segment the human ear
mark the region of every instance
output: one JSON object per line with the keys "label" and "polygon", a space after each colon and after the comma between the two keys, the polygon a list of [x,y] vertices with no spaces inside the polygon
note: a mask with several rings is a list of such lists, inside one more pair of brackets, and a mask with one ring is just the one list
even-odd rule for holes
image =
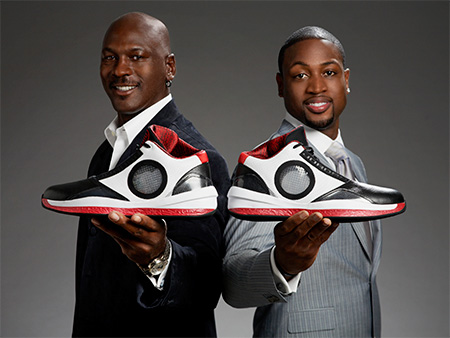
{"label": "human ear", "polygon": [[175,55],[172,53],[166,57],[166,64],[167,80],[170,81],[174,79],[176,72],[176,66]]}
{"label": "human ear", "polygon": [[350,69],[348,68],[344,70],[344,75],[346,87],[347,94],[350,93],[349,80],[350,73]]}
{"label": "human ear", "polygon": [[278,96],[280,97],[284,97],[284,91],[283,78],[281,74],[281,73],[278,72],[276,75],[276,80],[278,88]]}

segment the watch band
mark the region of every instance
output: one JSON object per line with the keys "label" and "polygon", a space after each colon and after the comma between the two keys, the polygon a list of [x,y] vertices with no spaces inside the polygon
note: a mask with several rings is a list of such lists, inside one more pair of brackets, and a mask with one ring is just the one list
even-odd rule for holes
{"label": "watch band", "polygon": [[143,266],[137,263],[136,263],[143,273],[151,277],[161,274],[169,263],[169,259],[171,250],[171,243],[167,238],[165,249],[162,255],[159,256],[153,259],[148,265],[149,266]]}

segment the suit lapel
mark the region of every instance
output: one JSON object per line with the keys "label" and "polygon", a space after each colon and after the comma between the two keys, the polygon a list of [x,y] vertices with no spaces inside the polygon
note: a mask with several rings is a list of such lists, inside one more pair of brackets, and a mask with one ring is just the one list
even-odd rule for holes
{"label": "suit lapel", "polygon": [[109,171],[108,170],[112,155],[113,150],[109,142],[105,140],[100,146],[97,151],[94,155],[91,161],[88,172],[88,177]]}
{"label": "suit lapel", "polygon": [[347,152],[349,155],[352,166],[353,171],[356,178],[359,182],[367,183],[367,179],[365,171],[360,159],[352,152],[346,148]]}
{"label": "suit lapel", "polygon": [[369,253],[369,249],[367,236],[366,231],[364,225],[364,223],[360,222],[356,222],[358,223],[350,223],[363,248],[367,258],[372,261],[372,254]]}
{"label": "suit lapel", "polygon": [[381,253],[382,245],[381,247],[382,239],[382,231],[381,222],[380,220],[370,221],[371,225],[372,232],[373,238],[373,252],[372,256],[373,266],[373,271],[377,271],[378,267],[381,257]]}

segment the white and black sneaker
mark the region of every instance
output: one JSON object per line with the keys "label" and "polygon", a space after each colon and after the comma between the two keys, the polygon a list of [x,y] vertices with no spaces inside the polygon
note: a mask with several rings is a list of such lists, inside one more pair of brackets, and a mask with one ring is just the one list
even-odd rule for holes
{"label": "white and black sneaker", "polygon": [[127,215],[140,213],[151,216],[178,217],[197,217],[210,215],[216,211],[218,193],[212,183],[209,163],[207,154],[205,150],[198,150],[178,137],[174,131],[157,125],[152,125],[147,131],[146,140],[136,152],[116,168],[100,175],[92,176],[87,179],[49,187],[42,196],[42,204],[45,208],[58,212],[77,215],[86,214],[103,215],[115,210]]}
{"label": "white and black sneaker", "polygon": [[357,182],[343,176],[325,166],[314,156],[312,148],[308,147],[303,127],[302,126],[286,134],[268,141],[251,151],[241,153],[235,172],[233,183],[228,194],[228,208],[231,214],[240,219],[265,221],[272,220],[282,220],[302,210],[310,212],[320,212],[323,216],[339,222],[351,222],[378,219],[396,215],[405,211],[406,203],[401,193],[396,190]]}

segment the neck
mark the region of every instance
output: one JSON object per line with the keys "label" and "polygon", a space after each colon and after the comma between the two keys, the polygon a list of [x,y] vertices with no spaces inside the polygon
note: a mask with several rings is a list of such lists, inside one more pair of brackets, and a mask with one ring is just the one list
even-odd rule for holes
{"label": "neck", "polygon": [[335,140],[337,138],[338,134],[338,129],[336,128],[337,129],[332,128],[334,129],[321,130],[320,132],[321,132],[333,140]]}
{"label": "neck", "polygon": [[140,111],[136,113],[118,113],[118,120],[117,120],[119,128],[121,126],[122,126],[133,118],[138,115],[141,111]]}
{"label": "neck", "polygon": [[337,119],[327,128],[322,130],[318,130],[333,140],[335,140],[336,139],[338,135],[339,125],[339,119]]}

